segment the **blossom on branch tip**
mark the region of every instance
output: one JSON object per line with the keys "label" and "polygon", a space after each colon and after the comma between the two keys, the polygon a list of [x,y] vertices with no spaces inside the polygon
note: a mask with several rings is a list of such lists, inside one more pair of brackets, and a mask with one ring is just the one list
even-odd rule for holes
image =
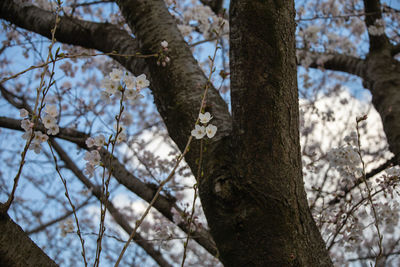
{"label": "blossom on branch tip", "polygon": [[208,123],[212,118],[213,118],[209,112],[205,112],[207,113],[202,114],[204,113],[200,113],[199,116],[200,122],[204,124]]}
{"label": "blossom on branch tip", "polygon": [[39,143],[46,142],[48,140],[48,136],[39,131],[35,131],[34,134],[35,134],[34,137],[33,142],[36,143],[41,144]]}
{"label": "blossom on branch tip", "polygon": [[164,40],[164,41],[161,42],[161,46],[164,48],[167,48],[168,46],[168,42]]}
{"label": "blossom on branch tip", "polygon": [[88,148],[90,148],[94,146],[95,145],[95,141],[94,138],[90,137],[88,138],[87,138],[85,142]]}
{"label": "blossom on branch tip", "polygon": [[37,154],[39,154],[41,150],[41,145],[40,143],[36,143],[34,142],[30,144],[29,149],[30,150],[35,150],[33,151]]}

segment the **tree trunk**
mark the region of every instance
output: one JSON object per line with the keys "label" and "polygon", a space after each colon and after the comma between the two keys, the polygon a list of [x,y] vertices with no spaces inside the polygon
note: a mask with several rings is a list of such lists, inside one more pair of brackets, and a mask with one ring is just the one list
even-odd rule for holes
{"label": "tree trunk", "polygon": [[[243,1],[233,0],[230,7],[230,42],[231,90],[233,125],[233,135],[226,143],[231,149],[211,151],[207,153],[207,157],[214,157],[216,163],[210,161],[205,167],[206,177],[199,178],[201,200],[215,241],[221,255],[220,259],[227,266],[331,266],[332,264],[322,239],[309,210],[302,180],[299,138],[299,125],[297,84],[294,35],[295,31],[294,16],[294,6],[292,1]],[[229,168],[220,176],[221,170],[215,170],[222,158],[227,160]]]}
{"label": "tree trunk", "polygon": [[372,95],[372,102],[379,113],[382,120],[384,129],[388,142],[390,151],[395,154],[395,162],[400,163],[400,80],[400,63],[391,56],[390,49],[386,49],[382,50],[370,52],[367,58],[366,70],[364,80],[364,84],[370,91]]}

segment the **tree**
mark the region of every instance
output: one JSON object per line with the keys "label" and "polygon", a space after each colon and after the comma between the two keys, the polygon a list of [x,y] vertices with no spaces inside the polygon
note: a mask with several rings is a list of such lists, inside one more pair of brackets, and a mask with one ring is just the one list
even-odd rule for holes
{"label": "tree", "polygon": [[[394,18],[391,22],[396,26],[396,12],[388,6],[382,7],[378,0],[363,0],[363,12],[357,10],[359,3],[345,3],[353,6],[352,12],[363,19],[368,30],[369,49],[364,58],[340,52],[344,48],[319,50],[310,38],[311,31],[303,31],[307,45],[297,45],[298,60],[296,60],[296,36],[295,7],[293,1],[230,1],[229,10],[229,43],[229,71],[221,72],[223,78],[230,77],[230,111],[225,101],[198,64],[177,26],[178,16],[170,16],[175,10],[159,0],[137,0],[115,1],[123,19],[117,24],[84,20],[75,14],[82,6],[99,4],[71,1],[72,11],[64,11],[63,15],[20,1],[5,0],[0,2],[0,16],[11,28],[15,26],[51,39],[49,52],[56,41],[89,49],[80,56],[87,56],[95,50],[106,54],[135,76],[145,72],[150,81],[155,104],[170,137],[179,149],[196,180],[195,195],[198,191],[209,228],[193,227],[193,215],[188,211],[188,220],[179,222],[177,226],[226,266],[332,266],[332,262],[310,210],[304,190],[299,135],[299,115],[297,73],[298,63],[309,67],[344,72],[360,77],[365,87],[371,91],[373,104],[381,116],[390,151],[395,155],[381,169],[399,163],[400,147],[400,122],[397,118],[400,113],[400,74],[400,65],[396,56],[399,52],[398,35],[382,32],[382,14],[391,10]],[[172,265],[152,243],[145,240],[125,215],[107,199],[109,183],[104,177],[102,186],[88,179],[79,166],[57,139],[62,139],[77,145],[82,149],[89,149],[87,139],[90,135],[91,123],[84,130],[61,127],[58,133],[48,141],[52,149],[49,159],[56,153],[64,168],[68,169],[86,186],[113,218],[127,234],[135,233],[133,240],[162,267]],[[173,195],[159,191],[161,182],[155,186],[136,176],[123,161],[123,150],[115,151],[121,158],[113,157],[114,145],[109,138],[107,146],[98,150],[101,162],[117,182],[151,204],[168,220],[174,221],[174,209],[183,214]],[[212,114],[212,123],[218,127],[216,136],[203,141],[188,139],[198,117],[202,99],[206,90],[205,103],[201,111]],[[5,74],[1,86],[3,98],[15,107],[26,109],[29,114],[36,114],[33,98],[25,92],[12,93],[7,87],[14,86]],[[16,237],[16,232],[1,232],[1,262],[23,265],[19,260],[24,250],[8,250],[9,234]],[[43,76],[55,81],[53,67],[58,59],[74,58],[73,53],[64,53],[60,50],[48,57]],[[21,131],[21,121],[8,117],[0,117],[0,127]],[[369,194],[360,202],[372,205],[374,193],[369,189],[364,167],[362,178],[353,183],[359,186],[366,183]],[[14,193],[7,192],[8,197],[2,207],[1,222],[12,224],[7,215]],[[223,17],[223,1],[201,1]],[[387,256],[381,240],[377,242],[379,249],[374,256],[377,265]],[[102,238],[105,233],[101,224],[97,244],[95,264],[99,264]],[[209,32],[209,39],[219,41],[223,47],[222,33],[218,33]],[[34,247],[34,243],[28,243],[23,232],[19,231],[21,237],[20,246]],[[35,124],[35,130],[46,132],[46,123],[42,117],[42,123]],[[62,106],[62,95],[68,91],[58,88],[60,100],[54,101]],[[380,239],[378,218],[375,214],[373,218]],[[43,265],[55,264],[43,254],[37,254],[49,263]],[[215,58],[211,58],[210,76],[214,71]],[[83,238],[78,228],[83,254],[85,254]],[[117,115],[117,124],[122,120],[122,108]],[[159,45],[164,41],[168,41],[168,49]],[[67,216],[79,209],[71,204],[72,210]],[[201,23],[194,30],[203,32]],[[347,187],[342,190],[347,194],[353,188]],[[115,140],[122,133],[119,129],[114,136]],[[59,162],[55,169],[61,176]],[[339,14],[328,13],[330,19]],[[104,222],[105,210],[99,219]],[[94,79],[87,82],[97,85]],[[66,191],[69,203],[73,202]],[[60,121],[68,116],[66,111]],[[357,126],[364,119],[358,118]],[[66,180],[61,177],[66,189]],[[175,168],[167,180],[175,173]]]}

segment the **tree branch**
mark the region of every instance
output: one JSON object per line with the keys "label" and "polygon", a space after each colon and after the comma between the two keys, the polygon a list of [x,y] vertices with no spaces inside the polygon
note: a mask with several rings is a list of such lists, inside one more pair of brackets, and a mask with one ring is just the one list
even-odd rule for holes
{"label": "tree branch", "polygon": [[[73,214],[73,210],[68,210],[67,212],[60,216],[36,227],[30,230],[28,230],[26,231],[27,235],[29,235],[42,231],[48,227],[63,220],[64,220]],[[75,207],[75,211],[77,211],[90,203],[90,201],[89,201],[91,197],[89,197],[82,203],[79,206]]]}
{"label": "tree branch", "polygon": [[[354,189],[364,182],[364,178],[360,177],[355,182],[353,186],[348,188],[343,188],[340,190],[344,192],[344,196],[337,196],[328,203],[328,205],[333,205],[339,203],[341,199],[345,199],[348,194]],[[394,164],[396,164],[396,159],[394,156],[393,158],[387,161],[378,167],[372,170],[368,173],[366,175],[366,179],[369,179],[373,177],[379,173],[383,171]]]}
{"label": "tree branch", "polygon": [[315,68],[319,68],[336,71],[339,71],[358,76],[362,78],[364,77],[365,69],[365,64],[366,64],[365,60],[353,56],[336,53],[327,53],[311,52],[303,50],[298,50],[298,54],[300,57],[298,64],[301,65],[302,59],[307,58],[312,58],[311,64],[307,67]]}
{"label": "tree branch", "polygon": [[[126,31],[121,29],[115,25],[108,23],[98,23],[87,21],[65,16],[60,16],[60,21],[58,25],[55,37],[57,41],[73,45],[78,45],[87,48],[95,49],[105,53],[109,53],[115,51],[120,54],[126,54],[133,55],[140,51],[136,40],[130,35]],[[17,4],[11,0],[0,1],[0,18],[8,21],[22,28],[39,34],[47,38],[51,38],[51,30],[55,23],[55,14],[49,11],[44,10],[35,6],[23,6]],[[142,58],[113,56],[113,58],[125,66],[129,66],[129,70],[136,74],[146,72],[146,67]]]}
{"label": "tree branch", "polygon": [[[113,168],[113,175],[118,182],[123,185],[129,190],[148,202],[150,202],[156,191],[155,189],[148,186],[133,175],[115,158],[114,158],[111,165]],[[89,136],[83,133],[73,130],[64,128],[60,128],[60,132],[56,137],[75,143],[82,148],[87,149],[85,141]],[[180,209],[175,203],[173,199],[169,199],[164,196],[160,195],[154,205],[154,207],[173,223],[173,215],[170,209],[175,208],[179,213]],[[197,229],[195,233],[193,233],[194,239],[202,246],[213,255],[217,255],[217,251],[211,235],[204,229]],[[20,127],[22,121],[0,116],[0,127],[21,131],[24,130]],[[186,233],[188,230],[187,223],[182,222],[177,225]],[[102,158],[109,159],[110,155],[106,150],[102,149],[101,152]],[[38,130],[45,132],[43,125],[38,125],[37,131]],[[91,188],[91,183],[84,184],[88,187]]]}
{"label": "tree branch", "polygon": [[[159,0],[122,0],[117,2],[125,19],[139,41],[143,53],[148,53],[160,50],[160,41],[166,40],[169,44],[168,51],[171,62],[164,68],[157,65],[157,60],[150,58],[146,60],[152,80],[151,87],[158,110],[166,125],[171,137],[182,151],[185,146],[191,131],[194,127],[194,123],[197,119],[201,101],[205,86],[208,81],[193,56],[176,25],[175,21],[169,13],[163,1]],[[208,143],[216,145],[221,138],[230,134],[231,130],[231,118],[226,104],[215,88],[210,88],[207,95],[205,109],[213,115],[213,124],[218,126],[218,134]],[[197,170],[196,160],[198,156],[198,144],[192,144],[191,151],[185,158],[192,170]]]}
{"label": "tree branch", "polygon": [[[364,9],[366,14],[365,17],[365,22],[367,29],[372,26],[375,25],[375,22],[382,19],[382,12],[381,5],[379,0],[364,0]],[[380,35],[376,35],[372,34],[368,30],[370,48],[369,46],[369,48],[370,52],[379,50],[384,49],[388,49],[390,46],[390,42],[386,34],[384,33]]]}
{"label": "tree branch", "polygon": [[[87,188],[91,190],[93,195],[100,201],[103,201],[103,196],[101,191],[99,187],[91,183],[89,179],[87,179],[67,154],[62,148],[53,138],[49,138],[52,146],[59,156],[61,160],[65,162],[67,168],[71,170],[75,175]],[[152,245],[141,237],[138,233],[134,240],[137,244],[145,250],[147,254],[151,256],[160,266],[171,266],[163,257],[159,251],[155,250],[154,246]],[[109,200],[107,208],[111,215],[118,225],[120,225],[129,236],[133,230],[128,221],[126,220],[124,215],[119,212],[117,208]]]}

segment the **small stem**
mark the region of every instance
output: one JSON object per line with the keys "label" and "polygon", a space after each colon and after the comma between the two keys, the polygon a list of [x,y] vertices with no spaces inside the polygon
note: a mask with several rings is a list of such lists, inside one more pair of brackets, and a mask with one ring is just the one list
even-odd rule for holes
{"label": "small stem", "polygon": [[[183,256],[182,260],[181,267],[184,267],[184,263],[185,263],[187,249],[188,245],[191,235],[191,224],[192,224],[195,211],[195,205],[197,198],[197,181],[193,186],[194,192],[194,196],[193,200],[191,213],[190,217],[188,221],[189,225],[188,226],[188,232],[186,240],[184,243],[184,249]],[[203,139],[201,139],[200,146],[200,150],[199,163],[197,172],[197,176],[196,176],[198,180],[201,179],[202,164],[203,148]]]}

